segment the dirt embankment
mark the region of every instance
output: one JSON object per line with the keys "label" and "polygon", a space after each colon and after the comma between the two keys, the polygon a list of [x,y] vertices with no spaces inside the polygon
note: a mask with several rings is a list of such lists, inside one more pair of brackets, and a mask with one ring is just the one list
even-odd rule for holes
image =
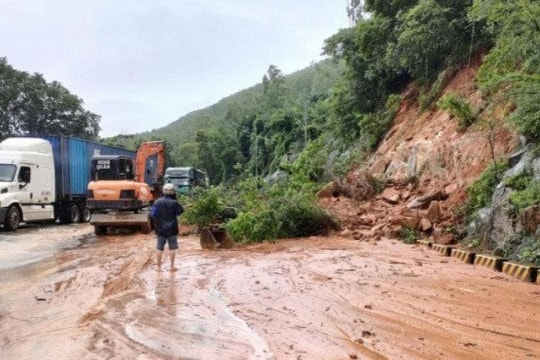
{"label": "dirt embankment", "polygon": [[[456,93],[463,96],[475,110],[484,109],[474,124],[463,131],[458,131],[458,120],[450,116],[448,112],[436,108],[420,112],[416,95],[412,89],[407,92],[394,120],[393,124],[366,166],[350,172],[344,182],[347,192],[353,196],[330,196],[336,191],[323,191],[323,205],[333,212],[342,222],[347,234],[357,239],[376,240],[382,236],[397,238],[404,228],[415,228],[435,242],[450,243],[454,241],[453,230],[460,226],[459,208],[463,206],[467,196],[467,189],[494,159],[503,159],[515,150],[519,144],[517,134],[502,120],[506,110],[503,104],[491,106],[485,103],[475,83],[476,74],[481,62],[481,57],[458,71],[448,82],[442,93]],[[363,198],[368,177],[373,177],[381,183],[387,183],[386,188],[382,194],[368,199]]]}

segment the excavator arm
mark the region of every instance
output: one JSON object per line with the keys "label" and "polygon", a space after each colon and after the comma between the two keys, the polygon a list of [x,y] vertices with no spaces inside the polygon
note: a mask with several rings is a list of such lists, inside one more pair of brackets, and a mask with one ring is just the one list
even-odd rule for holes
{"label": "excavator arm", "polygon": [[156,171],[155,178],[152,179],[154,184],[159,181],[159,177],[163,176],[164,170],[164,151],[165,147],[163,141],[150,141],[142,143],[137,151],[135,162],[136,169],[135,174],[135,182],[145,182],[146,163],[148,158],[154,155],[157,155],[157,167]]}

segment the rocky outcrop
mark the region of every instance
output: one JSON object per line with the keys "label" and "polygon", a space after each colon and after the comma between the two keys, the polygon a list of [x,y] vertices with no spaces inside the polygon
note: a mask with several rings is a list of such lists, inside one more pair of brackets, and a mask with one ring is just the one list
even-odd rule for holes
{"label": "rocky outcrop", "polygon": [[[455,226],[461,219],[456,218],[459,208],[465,204],[467,197],[467,189],[482,173],[493,160],[493,155],[498,159],[509,155],[520,145],[513,129],[506,125],[503,116],[490,115],[491,126],[486,126],[480,119],[464,131],[458,130],[457,120],[434,106],[428,111],[420,111],[415,90],[411,87],[403,96],[403,100],[391,127],[365,166],[351,171],[346,177],[339,191],[324,191],[326,197],[320,198],[324,205],[340,219],[344,229],[348,229],[359,240],[376,239],[380,236],[397,237],[406,228],[412,228],[435,242],[447,244],[454,242]],[[474,109],[478,109],[484,106],[480,91],[474,82],[481,58],[459,71],[442,92],[460,93]],[[502,216],[506,209],[501,207],[483,210],[480,215],[487,219],[494,219],[499,229],[513,228],[513,222],[506,223]],[[495,230],[492,236],[494,242],[503,242],[507,235],[504,231],[496,235]],[[501,189],[497,194],[502,204],[508,193]],[[381,193],[372,185],[385,186]]]}
{"label": "rocky outcrop", "polygon": [[496,252],[514,252],[513,257],[517,257],[516,250],[523,232],[533,235],[540,239],[540,205],[532,205],[518,213],[509,200],[514,190],[505,184],[509,178],[526,173],[531,174],[533,179],[540,180],[540,158],[535,158],[532,151],[524,150],[510,156],[508,162],[509,169],[504,174],[493,194],[490,206],[480,210],[468,226],[466,235],[470,238],[479,238],[486,247],[492,249]]}

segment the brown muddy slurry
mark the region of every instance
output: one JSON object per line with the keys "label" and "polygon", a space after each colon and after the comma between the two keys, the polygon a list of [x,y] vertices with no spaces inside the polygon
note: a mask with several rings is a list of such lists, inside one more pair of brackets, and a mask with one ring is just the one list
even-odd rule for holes
{"label": "brown muddy slurry", "polygon": [[384,239],[375,243],[358,242],[337,236],[309,238],[216,251],[202,250],[196,235],[182,236],[176,272],[170,272],[168,261],[161,272],[155,271],[154,236],[128,232],[95,238],[92,226],[80,225],[25,228],[15,233],[0,232],[0,354],[2,359],[533,359],[540,358],[540,285],[526,283],[490,269],[466,264],[425,247]]}

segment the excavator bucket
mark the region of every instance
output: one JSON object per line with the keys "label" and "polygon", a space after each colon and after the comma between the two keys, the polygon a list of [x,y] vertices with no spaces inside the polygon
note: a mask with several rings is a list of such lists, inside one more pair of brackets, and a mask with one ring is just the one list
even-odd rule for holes
{"label": "excavator bucket", "polygon": [[200,240],[201,248],[206,249],[212,250],[217,249],[229,249],[235,247],[235,242],[230,236],[225,229],[219,228],[209,227],[211,228],[204,228],[200,230]]}
{"label": "excavator bucket", "polygon": [[102,235],[106,234],[108,228],[125,228],[127,227],[137,229],[146,234],[151,232],[152,228],[152,223],[148,212],[132,213],[134,212],[110,212],[108,213],[96,213],[91,216],[90,224],[94,226],[96,235]]}

